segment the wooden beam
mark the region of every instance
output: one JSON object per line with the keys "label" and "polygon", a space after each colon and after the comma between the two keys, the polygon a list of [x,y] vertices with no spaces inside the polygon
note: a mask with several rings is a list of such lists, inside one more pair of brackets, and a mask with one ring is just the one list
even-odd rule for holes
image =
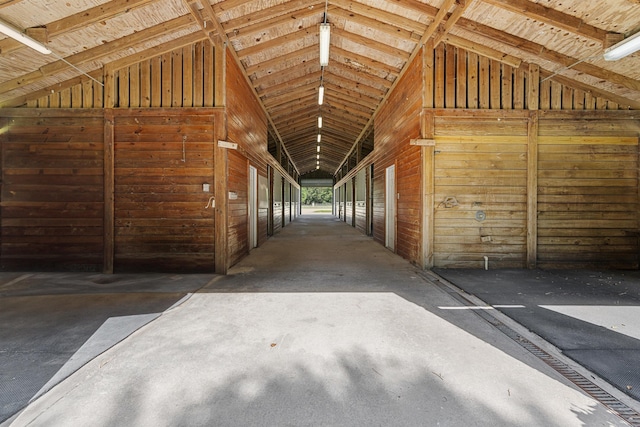
{"label": "wooden beam", "polygon": [[538,64],[529,64],[528,71],[529,77],[527,81],[528,88],[527,89],[527,98],[528,106],[527,106],[529,110],[539,110],[540,79],[540,70]]}
{"label": "wooden beam", "polygon": [[536,268],[537,258],[537,234],[538,230],[537,223],[537,217],[538,203],[537,199],[538,187],[538,150],[539,128],[539,115],[538,111],[531,111],[528,123],[528,140],[527,163],[527,250],[526,254],[527,262],[527,268],[532,269]]}
{"label": "wooden beam", "polygon": [[[435,216],[435,144],[421,147],[421,200],[422,204],[421,243],[421,263],[422,268],[429,269],[434,266],[434,240]],[[423,138],[433,139],[434,135],[435,120],[433,114],[427,110],[423,110],[421,118],[421,134]]]}
{"label": "wooden beam", "polygon": [[181,17],[174,19],[118,39],[95,47],[70,56],[62,60],[55,61],[42,66],[40,69],[2,83],[0,86],[0,93],[5,93],[37,82],[47,77],[72,69],[70,63],[78,66],[88,62],[97,60],[118,51],[127,49],[139,44],[155,39],[159,36],[190,26],[192,22],[189,14]]}
{"label": "wooden beam", "polygon": [[[110,19],[121,14],[130,12],[132,10],[149,4],[157,0],[113,0],[109,2],[74,14],[52,22],[45,25],[49,39],[62,34],[86,27],[98,22]],[[0,41],[0,54],[5,54],[15,50],[24,46],[24,45],[12,39],[7,39]],[[4,7],[5,3],[1,3],[0,8]]]}
{"label": "wooden beam", "polygon": [[539,58],[557,63],[563,66],[621,85],[634,90],[640,90],[640,82],[637,80],[594,65],[560,53],[555,51],[551,51],[542,45],[528,40],[467,19],[462,19],[458,23],[459,27],[474,34],[482,38],[486,38],[512,47],[521,51],[529,53]]}
{"label": "wooden beam", "polygon": [[456,7],[452,13],[448,15],[446,22],[441,27],[438,31],[434,38],[434,46],[437,46],[442,40],[456,24],[473,0],[459,0]]}
{"label": "wooden beam", "polygon": [[528,18],[542,22],[600,42],[604,42],[606,35],[606,31],[588,24],[576,16],[570,15],[552,8],[527,0],[483,0],[484,2],[524,16]]}
{"label": "wooden beam", "polygon": [[106,275],[114,273],[115,221],[115,211],[114,207],[115,199],[114,146],[114,118],[112,109],[106,109],[104,120],[104,141],[103,139],[104,151],[103,165],[104,173],[104,197],[103,246],[104,250],[103,271]]}
{"label": "wooden beam", "polygon": [[[301,4],[297,2],[301,9],[292,9],[288,11],[283,15],[274,14],[274,9],[278,10],[278,7],[270,7],[258,12],[251,13],[251,25],[240,27],[232,25],[223,25],[226,33],[229,40],[234,40],[256,34],[260,34],[282,26],[309,16],[318,15],[319,19],[324,10],[324,2],[308,3]],[[260,18],[266,13],[273,15],[264,20]],[[289,2],[284,4],[288,5]]]}
{"label": "wooden beam", "polygon": [[489,58],[511,66],[517,68],[521,65],[522,60],[513,56],[464,38],[448,34],[443,37],[443,40],[450,44]]}

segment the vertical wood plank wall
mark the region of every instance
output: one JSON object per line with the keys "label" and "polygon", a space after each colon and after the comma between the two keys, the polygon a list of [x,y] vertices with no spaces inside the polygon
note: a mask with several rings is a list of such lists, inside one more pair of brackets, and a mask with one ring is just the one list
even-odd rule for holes
{"label": "vertical wood plank wall", "polygon": [[2,269],[29,269],[102,271],[103,252],[103,112],[99,110],[86,110],[81,114],[72,114],[67,110],[42,110],[26,109],[21,111],[13,111],[11,117],[3,118],[1,131],[2,186],[0,220],[1,239],[0,252]]}
{"label": "vertical wood plank wall", "polygon": [[229,195],[228,206],[228,229],[229,261],[230,265],[234,264],[249,253],[248,205],[249,200],[248,196],[249,168],[247,158],[241,153],[235,150],[229,150],[228,155],[228,171],[227,169]]}
{"label": "vertical wood plank wall", "polygon": [[[213,192],[213,143],[214,127],[211,114],[191,114],[182,111],[159,109],[146,109],[134,111],[115,111],[114,135],[115,149],[115,267],[117,271],[171,271],[212,272],[214,268],[214,232],[213,209],[206,207]],[[210,191],[203,192],[203,183],[209,184]]]}

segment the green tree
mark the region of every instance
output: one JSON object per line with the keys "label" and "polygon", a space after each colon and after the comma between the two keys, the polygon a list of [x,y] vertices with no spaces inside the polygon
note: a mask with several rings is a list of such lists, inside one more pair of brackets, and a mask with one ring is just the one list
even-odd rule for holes
{"label": "green tree", "polygon": [[301,187],[301,199],[303,205],[322,204],[330,204],[332,200],[332,196],[333,192],[331,187]]}

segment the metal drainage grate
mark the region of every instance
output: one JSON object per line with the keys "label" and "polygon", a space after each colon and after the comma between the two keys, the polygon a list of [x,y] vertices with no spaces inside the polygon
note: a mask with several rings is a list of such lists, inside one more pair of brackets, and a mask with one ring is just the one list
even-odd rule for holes
{"label": "metal drainage grate", "polygon": [[[501,322],[484,310],[474,310],[474,312],[521,346],[540,359],[557,372],[566,378],[593,398],[598,401],[633,427],[640,427],[640,413],[627,405],[600,387],[584,376],[519,334],[515,331]],[[454,285],[445,284],[443,279],[423,276],[431,283],[436,285],[460,302],[468,306],[476,306],[473,302],[464,297],[460,292],[456,291]]]}

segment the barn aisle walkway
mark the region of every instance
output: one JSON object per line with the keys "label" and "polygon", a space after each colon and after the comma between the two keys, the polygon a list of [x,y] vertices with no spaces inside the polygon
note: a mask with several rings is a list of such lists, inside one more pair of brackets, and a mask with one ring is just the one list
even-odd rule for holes
{"label": "barn aisle walkway", "polygon": [[13,426],[87,425],[172,426],[436,426],[555,426],[628,425],[478,315],[476,310],[467,310],[454,294],[424,278],[417,269],[332,216],[310,215],[301,217],[233,268],[229,275],[206,286],[180,305],[167,311],[95,359],[33,403],[14,420]]}

